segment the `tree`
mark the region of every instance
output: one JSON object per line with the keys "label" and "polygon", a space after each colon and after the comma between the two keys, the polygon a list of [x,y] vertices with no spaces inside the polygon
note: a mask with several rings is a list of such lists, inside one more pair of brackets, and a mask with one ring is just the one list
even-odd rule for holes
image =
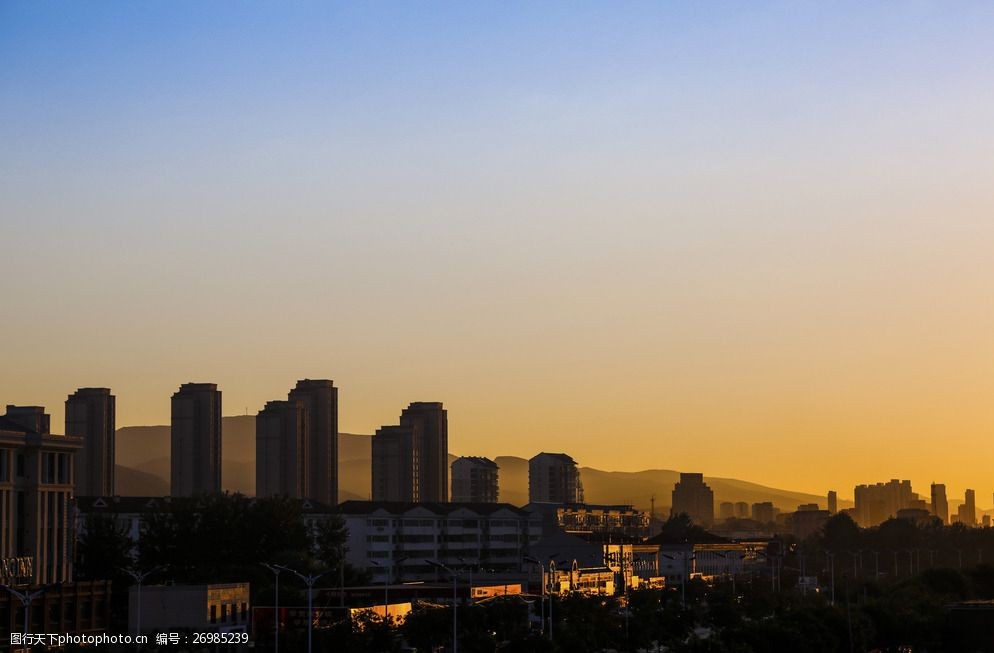
{"label": "tree", "polygon": [[112,516],[96,514],[86,517],[84,531],[77,541],[75,575],[82,580],[96,580],[107,579],[119,581],[127,578],[126,570],[134,564],[132,553],[133,544],[124,526],[119,526]]}

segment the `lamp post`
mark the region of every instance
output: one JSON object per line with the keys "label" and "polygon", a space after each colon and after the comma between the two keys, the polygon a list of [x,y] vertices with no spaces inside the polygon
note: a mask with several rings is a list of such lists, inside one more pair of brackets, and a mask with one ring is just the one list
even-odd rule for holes
{"label": "lamp post", "polygon": [[540,634],[544,636],[545,630],[545,573],[541,560],[531,556],[526,556],[522,559],[526,562],[530,562],[538,566],[540,573],[541,586],[540,611],[541,611]]}
{"label": "lamp post", "polygon": [[279,576],[282,570],[277,566],[267,563],[261,564],[275,575],[275,582],[274,632],[275,646],[275,653],[279,653],[279,637],[280,623],[279,600]]}
{"label": "lamp post", "polygon": [[[28,634],[30,627],[30,606],[34,599],[40,596],[54,585],[48,585],[31,592],[21,592],[7,585],[0,585],[21,602],[24,609],[24,632]],[[26,651],[30,650],[28,647]]]}
{"label": "lamp post", "polygon": [[153,573],[160,570],[163,567],[157,566],[143,572],[135,569],[126,569],[125,571],[134,579],[137,584],[138,589],[136,623],[136,640],[141,630],[142,606],[142,588],[144,580]]}
{"label": "lamp post", "polygon": [[457,573],[442,563],[432,560],[424,560],[428,564],[449,573],[452,577],[453,585],[453,642],[452,653],[458,653],[458,625],[457,616],[458,612],[457,607]]}
{"label": "lamp post", "polygon": [[310,574],[306,575],[285,566],[279,565],[274,565],[281,570],[291,572],[299,578],[307,585],[308,589],[308,653],[312,653],[312,635],[314,618],[313,615],[313,587],[316,582],[329,572],[324,572],[320,574]]}

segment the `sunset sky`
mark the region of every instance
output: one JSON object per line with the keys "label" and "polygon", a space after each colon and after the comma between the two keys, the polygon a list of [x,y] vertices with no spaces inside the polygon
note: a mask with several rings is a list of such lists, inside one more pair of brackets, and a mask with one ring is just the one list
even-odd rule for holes
{"label": "sunset sky", "polygon": [[0,3],[0,339],[0,404],[45,404],[61,432],[65,396],[78,386],[109,386],[117,396],[118,426],[169,423],[169,395],[184,381],[213,381],[222,386],[225,414],[255,414],[267,400],[284,397],[297,378],[332,378],[340,388],[340,430],[368,434],[414,400],[445,401],[453,454],[530,456],[541,450],[570,452],[582,465],[614,470],[679,469],[852,498],[853,484],[906,477],[925,495],[930,481],[946,482],[953,507],[971,486],[981,507],[991,507],[994,484],[994,3],[367,3],[7,2]]}

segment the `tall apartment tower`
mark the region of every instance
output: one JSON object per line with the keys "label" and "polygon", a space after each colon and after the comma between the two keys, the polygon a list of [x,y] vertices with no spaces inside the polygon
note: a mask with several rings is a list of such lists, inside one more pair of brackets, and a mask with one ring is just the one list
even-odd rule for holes
{"label": "tall apartment tower", "polygon": [[931,483],[931,511],[934,516],[939,518],[944,526],[949,523],[949,518],[948,503],[946,493],[946,486],[942,484]]}
{"label": "tall apartment tower", "polygon": [[265,497],[283,495],[295,498],[304,498],[308,496],[307,488],[306,449],[306,411],[300,401],[269,401],[256,417],[256,497]]}
{"label": "tall apartment tower", "polygon": [[965,503],[960,507],[959,514],[960,522],[972,527],[977,525],[975,499],[975,491],[968,488],[965,492]]}
{"label": "tall apartment tower", "polygon": [[214,383],[187,383],[180,386],[178,391],[172,395],[171,406],[171,496],[190,496],[201,493],[219,493],[221,488],[221,393]]}
{"label": "tall apartment tower", "polygon": [[529,460],[529,503],[556,503],[561,504],[584,503],[583,489],[577,464],[570,456],[564,453],[552,453],[542,452]]}
{"label": "tall apartment tower", "polygon": [[81,437],[83,446],[75,455],[75,492],[77,496],[112,496],[115,492],[115,421],[116,403],[115,396],[106,388],[81,388],[67,397],[65,404],[65,435]]}
{"label": "tall apartment tower", "polygon": [[683,513],[688,515],[695,524],[704,525],[710,525],[714,520],[714,505],[713,490],[704,482],[702,473],[680,473],[680,480],[676,483],[672,492],[672,514],[677,515]]}
{"label": "tall apartment tower", "polygon": [[73,581],[72,569],[74,532],[71,504],[74,484],[74,456],[83,445],[81,437],[54,435],[50,433],[50,417],[41,406],[7,406],[5,415],[0,416],[0,550],[3,567],[3,584],[43,585]]}
{"label": "tall apartment tower", "polygon": [[833,515],[837,514],[838,510],[838,501],[837,492],[833,490],[829,490],[827,494],[827,509],[830,514]]}
{"label": "tall apartment tower", "polygon": [[305,410],[306,430],[305,457],[307,472],[307,497],[333,506],[338,504],[338,398],[337,389],[332,380],[318,380],[304,379],[298,381],[294,389],[290,391],[288,397],[290,401],[299,401]]}
{"label": "tall apartment tower", "polygon": [[421,425],[395,426],[384,426],[377,430],[372,439],[372,497],[374,501],[386,501],[419,502],[423,500],[421,494]]}
{"label": "tall apartment tower", "polygon": [[442,402],[412,402],[400,415],[400,425],[420,429],[419,462],[419,489],[420,501],[429,502],[447,502],[449,498],[448,483],[449,468],[448,455],[447,411],[443,407]]}
{"label": "tall apartment tower", "polygon": [[451,464],[452,478],[452,502],[493,503],[498,502],[498,478],[499,468],[495,462],[485,457],[460,457]]}

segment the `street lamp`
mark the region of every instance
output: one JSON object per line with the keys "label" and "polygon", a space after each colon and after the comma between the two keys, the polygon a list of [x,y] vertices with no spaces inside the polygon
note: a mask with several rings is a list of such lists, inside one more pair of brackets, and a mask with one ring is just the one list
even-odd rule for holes
{"label": "street lamp", "polygon": [[147,577],[164,567],[157,566],[149,569],[143,572],[139,570],[130,568],[125,570],[135,581],[138,587],[136,626],[136,641],[141,631],[142,603],[142,586],[144,581]]}
{"label": "street lamp", "polygon": [[52,584],[40,588],[31,592],[21,592],[7,585],[0,585],[21,602],[24,609],[24,632],[28,634],[30,627],[30,606],[34,599],[40,596],[49,589],[56,586],[58,584]]}
{"label": "street lamp", "polygon": [[540,634],[544,636],[545,628],[545,572],[541,561],[537,558],[530,556],[525,556],[523,560],[537,565],[539,569],[541,578],[541,588],[540,609],[541,613]]}
{"label": "street lamp", "polygon": [[457,572],[456,572],[440,562],[426,559],[425,562],[432,566],[445,571],[452,576],[453,586],[453,642],[452,653],[458,653],[458,641],[457,636],[458,632],[457,609]]}
{"label": "street lamp", "polygon": [[385,569],[384,587],[384,608],[385,620],[389,622],[389,610],[388,591],[389,585],[392,580],[392,571],[394,565],[400,564],[408,559],[407,557],[396,558],[392,563],[382,564],[374,560],[370,560],[371,565]]}
{"label": "street lamp", "polygon": [[279,576],[282,570],[278,566],[267,563],[263,563],[261,564],[275,575],[275,616],[274,620],[275,640],[275,653],[278,653],[279,649],[279,635],[280,623],[279,600]]}
{"label": "street lamp", "polygon": [[328,573],[327,571],[320,574],[303,574],[295,570],[282,565],[274,565],[278,568],[292,573],[302,580],[308,586],[308,653],[312,653],[312,635],[314,618],[313,613],[313,586],[319,579]]}
{"label": "street lamp", "polygon": [[[684,573],[681,584],[682,601],[682,605],[686,607],[686,586],[689,574],[689,566],[690,560],[696,560],[696,555],[692,554],[688,551],[683,555],[684,569]],[[672,561],[677,561],[676,557],[667,554],[659,553],[664,557]]]}

